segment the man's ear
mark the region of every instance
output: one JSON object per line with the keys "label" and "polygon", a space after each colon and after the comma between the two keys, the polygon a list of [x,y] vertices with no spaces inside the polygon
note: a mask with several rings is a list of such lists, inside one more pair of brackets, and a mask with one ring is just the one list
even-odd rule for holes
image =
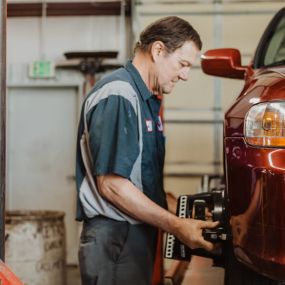
{"label": "man's ear", "polygon": [[159,58],[160,57],[162,56],[165,51],[165,46],[163,42],[161,41],[156,41],[152,44],[151,49],[151,55],[154,62],[156,62]]}

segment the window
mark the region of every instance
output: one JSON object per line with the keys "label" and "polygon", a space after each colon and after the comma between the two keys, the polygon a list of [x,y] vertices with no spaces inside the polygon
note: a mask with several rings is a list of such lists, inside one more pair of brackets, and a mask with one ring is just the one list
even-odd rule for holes
{"label": "window", "polygon": [[277,26],[275,31],[274,32],[266,50],[264,58],[264,64],[265,66],[270,65],[274,65],[280,62],[282,65],[282,62],[285,63],[285,17],[283,17]]}
{"label": "window", "polygon": [[274,66],[285,65],[285,8],[282,8],[276,15],[272,20],[265,31],[257,48],[256,53],[254,59],[254,68],[258,68]]}

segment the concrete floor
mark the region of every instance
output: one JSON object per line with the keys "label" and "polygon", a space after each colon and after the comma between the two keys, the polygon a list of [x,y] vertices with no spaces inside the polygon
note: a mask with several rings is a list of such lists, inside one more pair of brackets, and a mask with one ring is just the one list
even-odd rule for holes
{"label": "concrete floor", "polygon": [[[212,267],[212,262],[210,259],[194,256],[188,266],[185,272],[183,280],[181,285],[223,285],[224,270],[222,268]],[[67,285],[81,285],[78,267],[74,266],[69,266],[67,272],[68,272],[67,277]],[[130,285],[129,283],[125,285]]]}
{"label": "concrete floor", "polygon": [[210,285],[208,284],[215,285],[223,285],[224,272],[224,268],[214,267],[212,265],[212,261],[209,259],[204,258],[195,256],[196,257],[193,257],[191,262],[188,267],[185,273],[183,281],[181,285]]}
{"label": "concrete floor", "polygon": [[81,285],[80,278],[79,270],[77,266],[68,266],[67,269],[67,285]]}

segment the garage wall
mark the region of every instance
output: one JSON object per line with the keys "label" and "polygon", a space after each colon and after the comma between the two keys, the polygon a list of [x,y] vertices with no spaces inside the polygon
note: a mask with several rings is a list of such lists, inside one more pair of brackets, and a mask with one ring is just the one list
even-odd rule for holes
{"label": "garage wall", "polygon": [[[83,97],[84,76],[78,71],[69,70],[56,68],[55,78],[43,79],[33,79],[28,76],[28,66],[33,60],[46,59],[51,61],[55,64],[64,60],[63,52],[78,51],[119,51],[119,56],[115,63],[124,63],[130,47],[130,22],[127,17],[123,22],[120,16],[85,16],[83,17],[47,17],[44,22],[39,17],[21,18],[8,18],[7,25],[7,81],[8,85],[7,98],[7,191],[6,209],[11,210],[53,210],[64,211],[67,236],[67,263],[72,264],[77,263],[77,256],[80,227],[75,221],[76,196],[75,187],[75,148],[80,105]],[[104,74],[98,74],[98,78]]]}
{"label": "garage wall", "polygon": [[[222,122],[224,113],[238,95],[242,87],[243,82],[239,80],[214,78],[206,75],[201,71],[199,59],[190,73],[190,79],[186,82],[179,83],[172,94],[164,97],[165,114],[166,144],[167,151],[165,174],[165,185],[166,191],[171,191],[177,195],[197,192],[200,188],[200,178],[202,174],[211,174],[222,173]],[[242,62],[245,66],[250,62],[260,37],[271,18],[284,4],[280,2],[268,1],[213,1],[158,1],[142,0],[139,4],[135,5],[136,11],[133,22],[135,36],[136,40],[140,30],[148,24],[161,17],[171,15],[179,16],[189,21],[200,33],[203,43],[202,53],[209,49],[224,47],[238,48],[242,55]]]}
{"label": "garage wall", "polygon": [[64,52],[75,51],[119,51],[118,61],[124,62],[126,56],[129,52],[129,40],[130,27],[128,18],[122,28],[119,16],[94,16],[72,17],[47,17],[44,23],[44,27],[42,27],[42,21],[40,17],[26,18],[8,18],[7,27],[7,61],[8,67],[12,64],[22,64],[27,63],[33,60],[37,60],[44,56],[47,60],[52,60],[56,62],[64,59]]}

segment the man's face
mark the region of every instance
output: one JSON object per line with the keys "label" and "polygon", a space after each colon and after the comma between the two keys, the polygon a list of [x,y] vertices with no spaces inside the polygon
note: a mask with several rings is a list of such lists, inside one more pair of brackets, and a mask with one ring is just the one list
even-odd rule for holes
{"label": "man's face", "polygon": [[187,41],[180,48],[176,49],[173,53],[169,53],[164,49],[160,52],[162,52],[161,56],[158,56],[155,63],[154,80],[154,89],[160,94],[170,94],[175,84],[180,80],[186,81],[188,78],[190,69],[198,55],[199,50],[195,44],[191,41]]}

